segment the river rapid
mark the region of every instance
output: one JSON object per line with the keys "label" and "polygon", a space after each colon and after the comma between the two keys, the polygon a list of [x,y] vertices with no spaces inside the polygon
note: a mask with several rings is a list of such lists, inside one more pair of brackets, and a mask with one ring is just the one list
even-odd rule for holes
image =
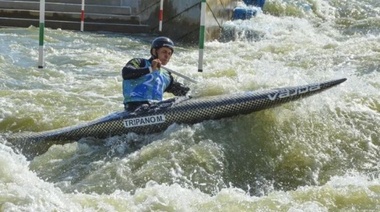
{"label": "river rapid", "polygon": [[131,57],[148,57],[152,36],[80,32],[46,28],[45,33],[45,68],[37,69],[39,28],[0,28],[0,211],[380,211],[380,4],[378,0],[326,0],[302,1],[268,0],[263,11],[250,20],[237,20],[223,23],[223,27],[229,30],[230,39],[206,41],[203,73],[197,72],[198,45],[178,44],[171,62],[167,67],[195,79],[199,83],[192,83],[181,78],[176,79],[190,87],[192,96],[206,96],[299,85],[340,78],[347,78],[346,82],[317,95],[271,109],[227,119],[207,121],[193,125],[172,125],[165,132],[149,135],[129,134],[102,139],[86,138],[51,145],[49,149],[38,149],[39,155],[29,158],[6,140],[7,135],[21,131],[45,131],[87,122],[123,109],[121,87],[121,69]]}

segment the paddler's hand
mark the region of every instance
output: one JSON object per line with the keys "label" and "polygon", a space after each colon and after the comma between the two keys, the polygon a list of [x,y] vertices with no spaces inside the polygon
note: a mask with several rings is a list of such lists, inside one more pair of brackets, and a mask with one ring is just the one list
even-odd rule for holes
{"label": "paddler's hand", "polygon": [[152,66],[152,71],[159,70],[161,66],[161,61],[159,59],[155,59],[152,61],[151,68]]}

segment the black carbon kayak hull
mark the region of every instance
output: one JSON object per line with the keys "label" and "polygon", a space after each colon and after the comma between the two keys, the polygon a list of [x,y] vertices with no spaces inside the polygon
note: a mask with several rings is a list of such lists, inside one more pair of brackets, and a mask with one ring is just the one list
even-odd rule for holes
{"label": "black carbon kayak hull", "polygon": [[126,111],[116,112],[94,121],[80,125],[42,132],[20,133],[13,134],[8,137],[8,141],[14,144],[20,142],[24,144],[46,141],[75,141],[85,137],[92,137],[101,139],[117,135],[127,134],[131,132],[139,134],[149,134],[163,131],[174,123],[183,124],[193,124],[208,120],[212,120],[230,117],[238,115],[247,114],[265,109],[274,107],[285,103],[316,94],[346,81],[346,78],[299,86],[279,88],[263,91],[253,91],[241,93],[206,97],[170,100],[161,102],[148,109],[132,113]]}

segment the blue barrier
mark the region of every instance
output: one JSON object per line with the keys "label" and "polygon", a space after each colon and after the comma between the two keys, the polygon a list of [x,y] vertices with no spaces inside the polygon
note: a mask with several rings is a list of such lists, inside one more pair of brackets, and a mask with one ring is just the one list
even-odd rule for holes
{"label": "blue barrier", "polygon": [[256,15],[257,11],[256,9],[244,7],[235,7],[233,11],[232,20],[247,20],[251,18]]}
{"label": "blue barrier", "polygon": [[232,18],[232,20],[239,20],[237,19],[243,20],[247,20],[251,18],[256,15],[257,11],[258,10],[253,7],[246,7],[249,6],[252,6],[259,7],[262,9],[265,3],[265,0],[243,0],[244,3],[248,6],[238,6],[234,8]]}
{"label": "blue barrier", "polygon": [[265,0],[243,0],[243,2],[247,5],[252,6],[256,6],[262,8],[263,8],[264,4],[265,4]]}

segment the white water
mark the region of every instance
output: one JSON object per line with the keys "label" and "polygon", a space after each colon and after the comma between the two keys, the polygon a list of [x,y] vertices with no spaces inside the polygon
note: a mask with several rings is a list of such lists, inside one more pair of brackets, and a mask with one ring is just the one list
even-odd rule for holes
{"label": "white water", "polygon": [[[256,31],[262,35],[259,40],[243,39],[224,42],[214,41],[206,43],[204,73],[197,73],[198,50],[180,43],[169,67],[199,81],[197,85],[178,79],[191,87],[192,96],[206,96],[252,90],[295,85],[344,77],[349,78],[346,82],[330,90],[312,97],[276,108],[244,116],[218,121],[209,121],[191,126],[174,125],[161,134],[141,136],[131,134],[100,140],[88,138],[63,145],[54,145],[43,154],[30,161],[10,147],[5,138],[0,138],[0,211],[7,211],[365,211],[378,211],[380,203],[380,135],[380,78],[379,74],[380,36],[376,28],[379,22],[378,1],[351,2],[318,0],[316,12],[298,11],[302,16],[260,14],[252,20],[224,23],[229,27]],[[2,135],[18,131],[42,131],[83,123],[122,109],[121,81],[120,70],[131,57],[147,57],[151,37],[85,33],[46,29],[46,66],[43,70],[37,69],[38,33],[37,28],[21,29],[0,28],[0,127]],[[286,3],[280,1],[269,1],[270,5]],[[306,2],[292,1],[299,5]],[[278,10],[270,9],[271,14]]]}

